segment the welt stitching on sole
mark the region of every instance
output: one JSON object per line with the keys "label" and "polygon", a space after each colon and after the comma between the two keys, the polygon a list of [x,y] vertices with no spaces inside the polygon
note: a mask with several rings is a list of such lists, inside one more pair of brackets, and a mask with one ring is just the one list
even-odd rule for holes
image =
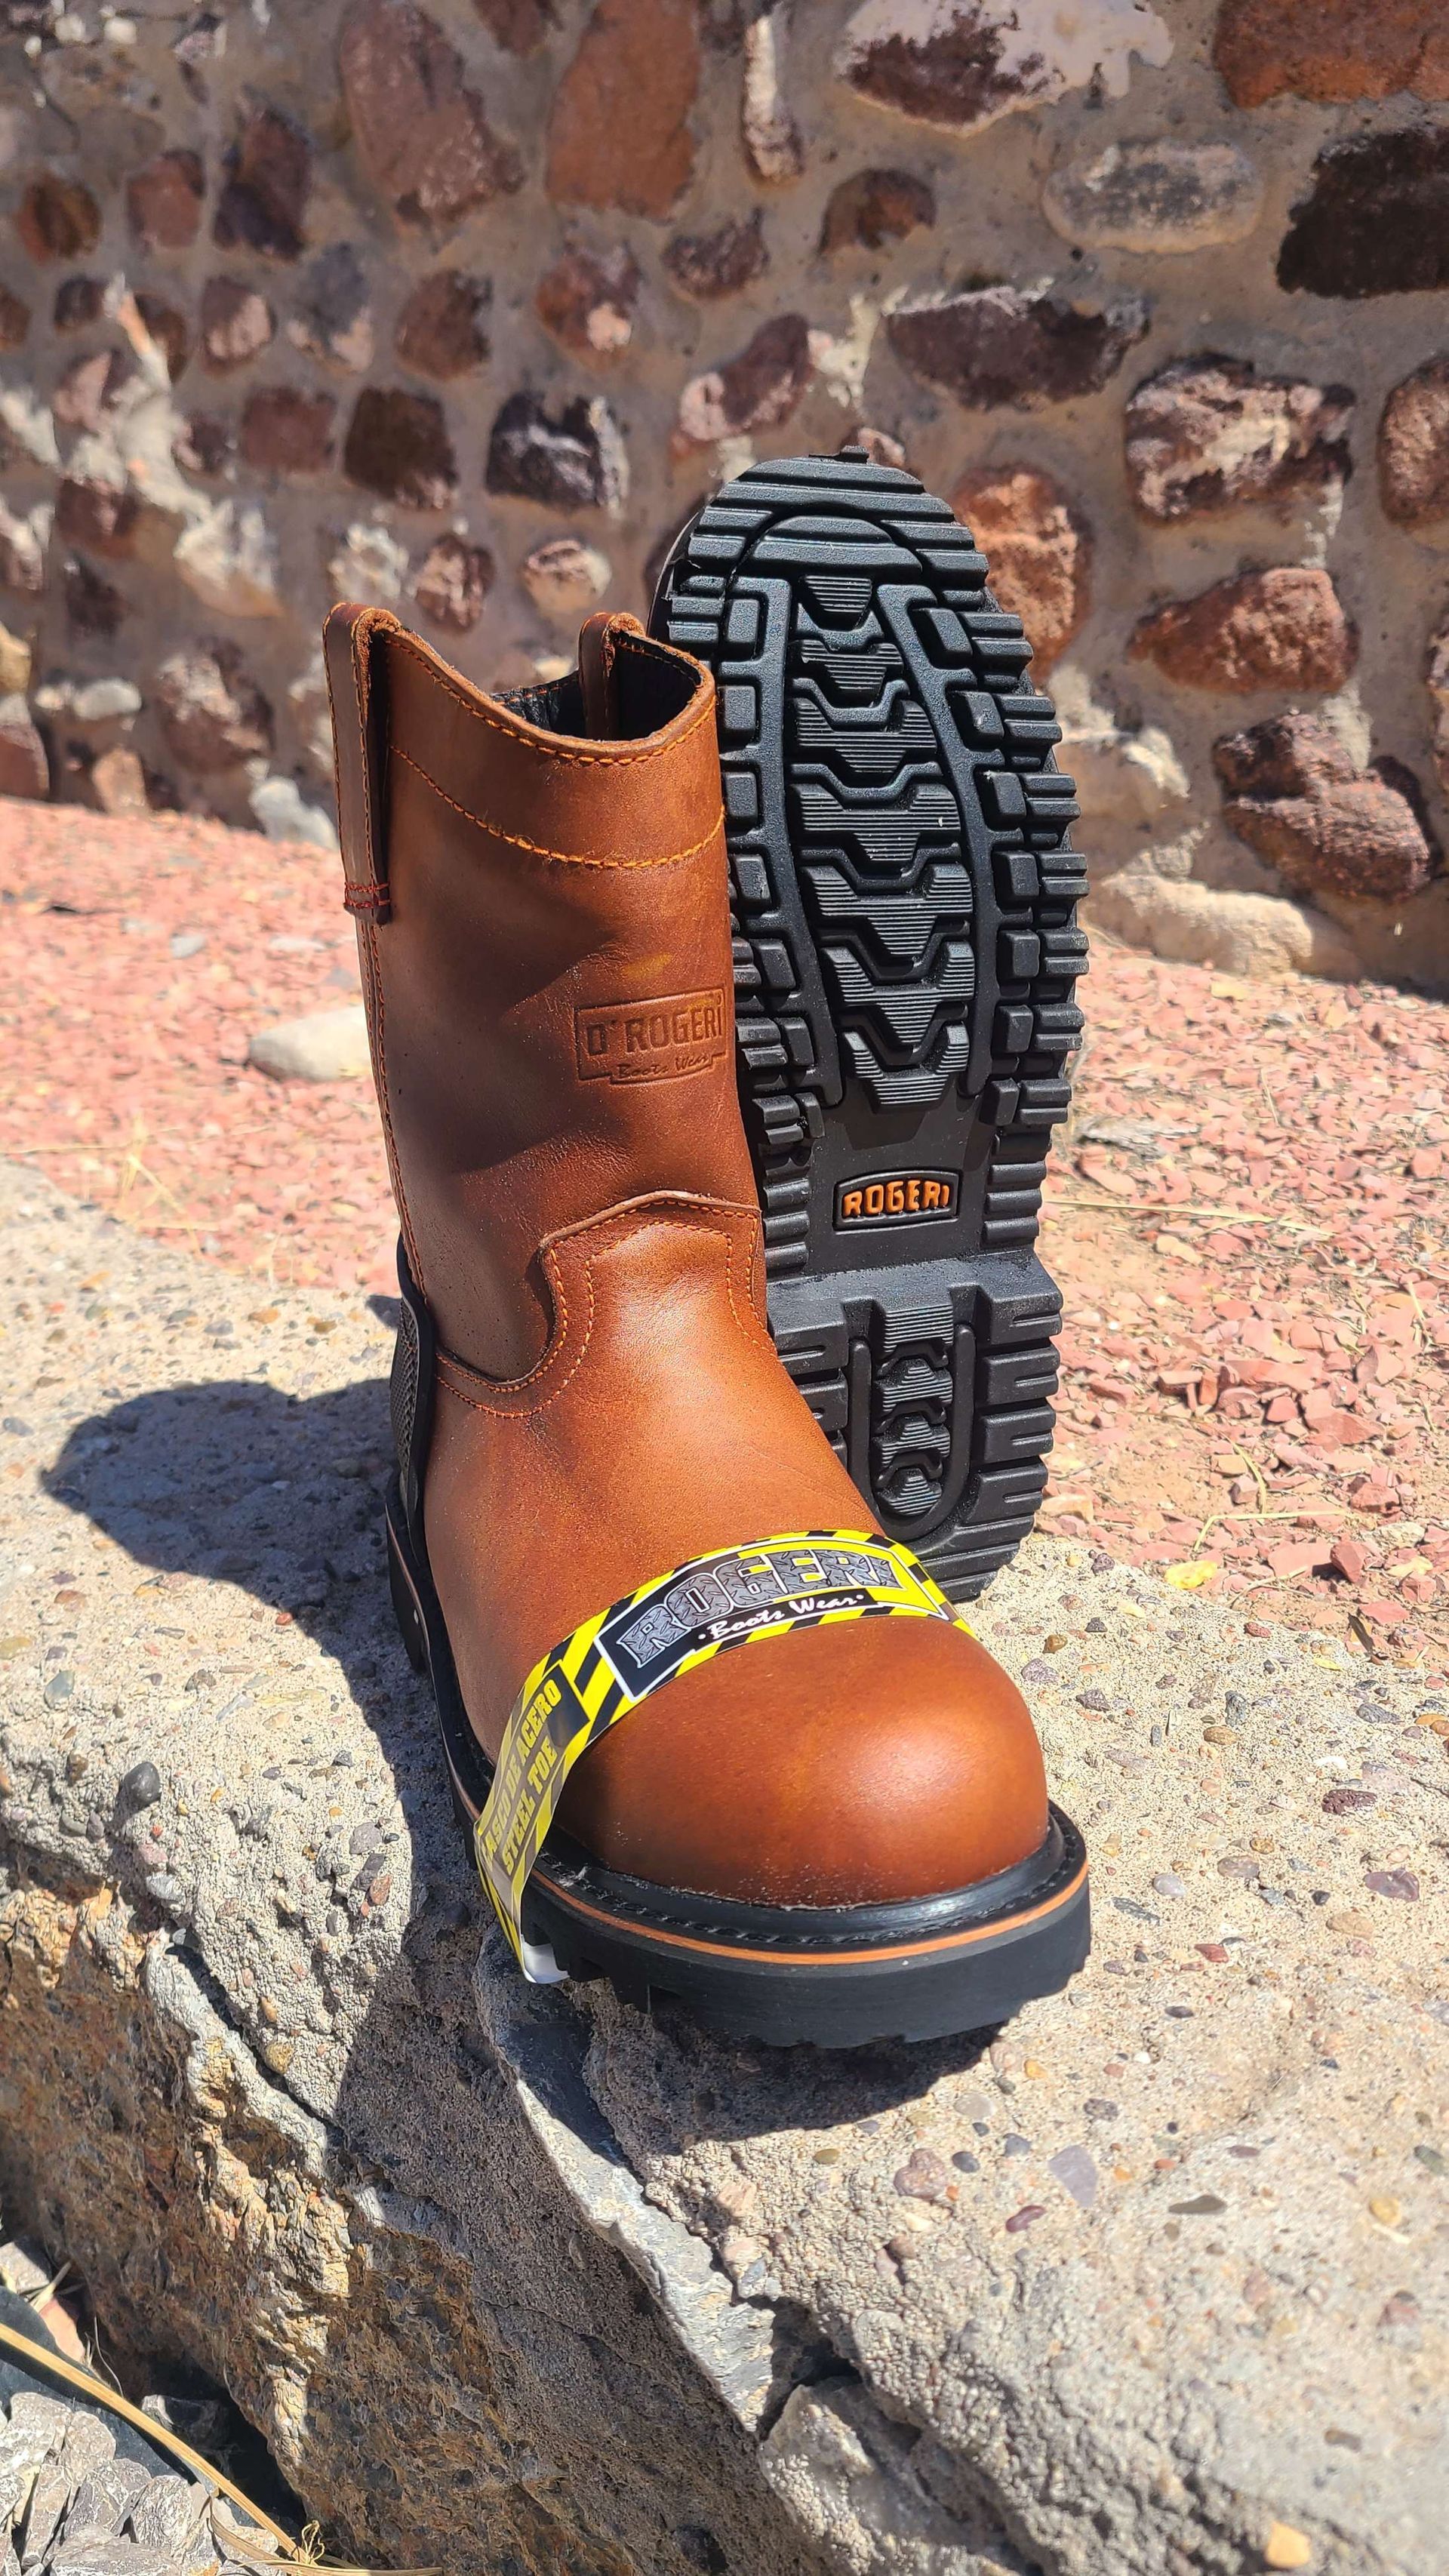
{"label": "welt stitching on sole", "polygon": [[[968,531],[914,479],[854,456],[754,466],[705,505],[670,560],[655,609],[654,626],[716,674],[736,927],[737,1024],[745,1114],[764,1211],[771,1317],[782,1359],[883,1521],[957,1591],[976,1590],[1026,1535],[1045,1481],[1059,1299],[1033,1254],[1048,1132],[1069,1105],[1064,1063],[1082,1023],[1071,993],[1086,953],[1072,910],[1087,881],[1067,834],[1078,807],[1051,754],[1060,733],[1049,701],[1024,680],[1029,653],[1019,621],[999,609]],[[842,1170],[898,1170],[917,1144],[916,1164],[961,1170],[956,1224],[826,1245],[831,1191]]]}

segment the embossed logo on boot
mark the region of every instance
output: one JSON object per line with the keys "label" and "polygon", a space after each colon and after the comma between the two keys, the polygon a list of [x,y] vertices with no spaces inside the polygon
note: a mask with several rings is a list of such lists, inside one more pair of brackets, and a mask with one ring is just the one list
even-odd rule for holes
{"label": "embossed logo on boot", "polygon": [[907,1171],[876,1174],[837,1185],[835,1200],[835,1223],[838,1230],[852,1230],[858,1227],[895,1226],[935,1222],[950,1218],[956,1213],[959,1183],[956,1173],[941,1171]]}
{"label": "embossed logo on boot", "polygon": [[673,1079],[702,1071],[719,1060],[725,1052],[727,1027],[725,997],[722,987],[634,1002],[578,1008],[575,1014],[577,1065],[582,1079],[605,1079],[622,1084]]}

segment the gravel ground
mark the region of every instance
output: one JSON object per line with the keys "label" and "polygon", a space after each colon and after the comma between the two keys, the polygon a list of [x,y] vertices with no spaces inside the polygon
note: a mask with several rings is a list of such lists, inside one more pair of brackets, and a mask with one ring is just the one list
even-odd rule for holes
{"label": "gravel ground", "polygon": [[[1442,1397],[1449,1325],[1445,1171],[1449,1168],[1449,1009],[1412,993],[1301,982],[1247,984],[1097,943],[1088,993],[1090,1033],[1072,1125],[1055,1163],[1041,1248],[1065,1294],[1064,1395],[1045,1529],[1243,1596],[1257,1612],[1334,1633],[1351,1656],[1393,1661],[1433,1681],[1449,1670],[1449,1422]],[[326,1289],[355,1313],[367,1292],[391,1291],[393,1222],[373,1102],[366,1081],[276,1083],[244,1062],[248,1038],[264,1025],[356,998],[355,952],[334,858],[185,819],[117,824],[78,809],[0,802],[0,881],[9,945],[0,1087],[10,1153],[140,1230],[247,1275],[263,1307],[277,1285]]]}

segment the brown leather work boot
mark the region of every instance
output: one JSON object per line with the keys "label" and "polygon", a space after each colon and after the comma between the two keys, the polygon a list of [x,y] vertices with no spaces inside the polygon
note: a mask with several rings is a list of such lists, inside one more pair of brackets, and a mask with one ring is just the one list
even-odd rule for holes
{"label": "brown leather work boot", "polygon": [[403,1310],[392,1388],[400,1473],[388,1507],[393,1596],[413,1661],[431,1673],[457,1802],[506,1931],[531,1976],[607,1974],[634,2001],[668,1992],[729,2033],[834,2044],[980,2028],[1066,1980],[1085,1955],[1089,1914],[1081,1837],[1048,1803],[1040,1753],[1024,1702],[906,1549],[885,1540],[776,1355],[765,1323],[761,1225],[736,1094],[728,906],[712,679],[691,659],[618,616],[588,622],[577,675],[493,698],[467,684],[385,611],[341,606],[326,624],[347,904],[356,916],[377,1089],[400,1219]]}

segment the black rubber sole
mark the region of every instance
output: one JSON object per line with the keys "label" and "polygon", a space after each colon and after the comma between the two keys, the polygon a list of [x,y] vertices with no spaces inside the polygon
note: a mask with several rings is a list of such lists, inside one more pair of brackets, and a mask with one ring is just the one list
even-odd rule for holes
{"label": "black rubber sole", "polygon": [[[998,2026],[1031,1998],[1058,1991],[1084,1963],[1091,1938],[1086,1856],[1077,1829],[1053,1808],[1047,1840],[1030,1859],[975,1888],[911,1903],[842,1909],[781,1909],[697,1896],[614,1873],[555,1833],[528,1884],[523,1907],[524,1939],[562,1975],[580,1980],[606,1976],[626,2000],[647,2011],[663,1999],[680,2003],[720,2035],[778,2045],[809,2043],[836,2049],[895,2039],[918,2041]],[[394,1612],[410,1661],[432,1681],[456,1813],[468,1843],[491,1786],[491,1768],[466,1718],[442,1613],[427,1567],[409,1538],[400,1485],[393,1485],[387,1508],[389,1575]]]}
{"label": "black rubber sole", "polygon": [[736,927],[736,1010],[742,1098],[764,1217],[771,1326],[782,1358],[887,1534],[907,1541],[952,1595],[969,1598],[1014,1552],[1035,1518],[1052,1437],[1059,1295],[1033,1251],[1049,1133],[1070,1105],[1064,1065],[1082,1026],[1072,989],[1087,960],[1073,905],[1087,891],[1083,862],[1068,846],[1074,783],[1055,769],[1052,703],[1025,680],[1030,651],[1019,620],[997,608],[969,532],[913,478],[853,452],[760,464],[723,487],[681,535],[662,574],[650,625],[714,670]]}

